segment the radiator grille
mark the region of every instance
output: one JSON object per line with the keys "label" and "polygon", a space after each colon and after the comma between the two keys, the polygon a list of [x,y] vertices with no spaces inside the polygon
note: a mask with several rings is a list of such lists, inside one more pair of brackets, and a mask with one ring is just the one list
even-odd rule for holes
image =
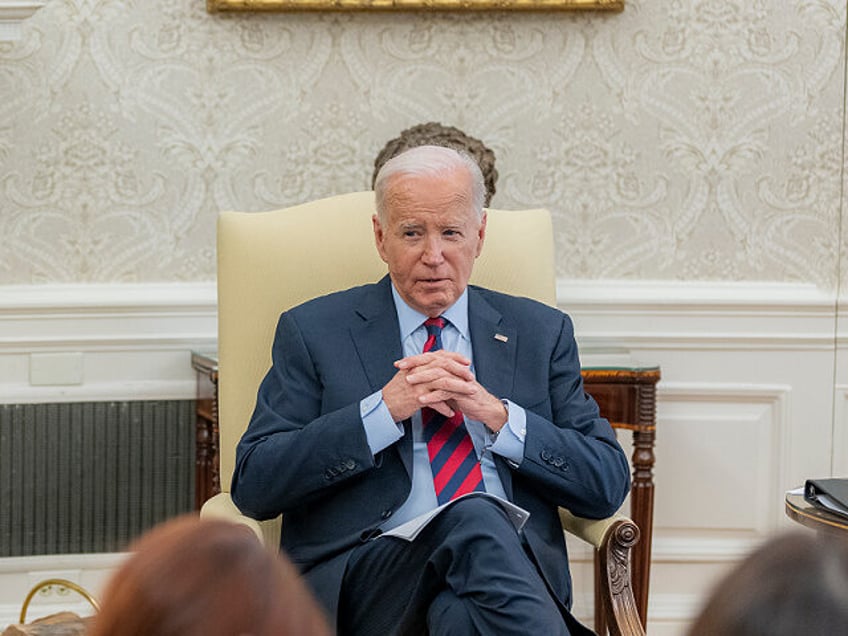
{"label": "radiator grille", "polygon": [[194,494],[194,402],[190,400],[170,401],[102,402],[56,404],[0,405],[0,557],[71,553],[113,552],[125,549],[128,542],[156,523],[192,509]]}

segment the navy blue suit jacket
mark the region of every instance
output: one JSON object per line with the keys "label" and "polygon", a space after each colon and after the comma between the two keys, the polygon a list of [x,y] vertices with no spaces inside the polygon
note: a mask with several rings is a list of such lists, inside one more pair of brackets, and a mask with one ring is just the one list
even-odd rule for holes
{"label": "navy blue suit jacket", "polygon": [[[411,488],[412,442],[409,424],[402,439],[374,456],[368,445],[359,410],[360,399],[382,388],[396,372],[392,363],[403,355],[390,281],[386,276],[380,282],[317,298],[281,314],[272,350],[272,366],[261,384],[252,420],[237,448],[236,467],[232,483],[232,498],[245,515],[264,520],[284,513],[282,547],[301,570],[320,600],[333,615],[349,550],[377,533],[377,528],[406,500]],[[508,498],[531,513],[525,528],[526,541],[551,589],[566,606],[570,606],[571,586],[565,545],[556,507],[563,506],[579,516],[601,519],[617,511],[630,488],[628,462],[607,421],[600,418],[595,400],[584,393],[572,323],[565,313],[537,302],[470,286],[468,309],[476,378],[490,393],[525,407],[527,419],[524,459],[518,467],[495,455],[495,461]]]}

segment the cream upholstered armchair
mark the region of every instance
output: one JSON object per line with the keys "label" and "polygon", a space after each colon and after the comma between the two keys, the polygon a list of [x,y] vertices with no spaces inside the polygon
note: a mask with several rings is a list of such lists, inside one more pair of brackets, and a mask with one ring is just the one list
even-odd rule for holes
{"label": "cream upholstered armchair", "polygon": [[[250,526],[272,550],[279,546],[282,519],[260,522],[242,516],[230,499],[229,492],[235,461],[235,448],[251,416],[259,384],[271,363],[271,347],[278,315],[284,310],[316,296],[379,279],[387,271],[374,246],[371,217],[375,208],[373,191],[341,195],[271,212],[252,213],[222,212],[218,220],[219,410],[221,493],[206,502],[200,515],[231,518]],[[514,211],[489,210],[485,248],[474,266],[473,283],[555,305],[555,285],[551,217],[545,209]],[[612,634],[643,634],[630,585],[629,550],[638,539],[638,528],[628,519],[620,515],[601,521],[580,519],[561,509],[564,530],[577,534],[601,551],[601,575],[596,583],[601,587],[605,618]]]}

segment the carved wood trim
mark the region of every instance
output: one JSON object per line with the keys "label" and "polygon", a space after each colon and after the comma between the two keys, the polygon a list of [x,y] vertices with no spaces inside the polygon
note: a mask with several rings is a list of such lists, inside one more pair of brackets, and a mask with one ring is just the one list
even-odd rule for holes
{"label": "carved wood trim", "polygon": [[630,563],[631,550],[639,542],[640,532],[636,524],[628,520],[621,520],[612,527],[599,550],[600,566],[605,575],[601,577],[601,599],[606,611],[604,612],[609,619],[609,631],[612,636],[644,636],[645,632],[640,618],[632,588]]}

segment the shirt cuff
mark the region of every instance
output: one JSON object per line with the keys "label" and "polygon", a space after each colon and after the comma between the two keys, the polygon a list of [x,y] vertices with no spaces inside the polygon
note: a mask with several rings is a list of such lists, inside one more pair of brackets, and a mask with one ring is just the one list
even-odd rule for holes
{"label": "shirt cuff", "polygon": [[508,413],[508,418],[506,423],[497,434],[490,436],[495,439],[488,449],[519,466],[523,459],[526,435],[526,413],[523,408],[508,400],[504,400]]}
{"label": "shirt cuff", "polygon": [[360,413],[369,447],[374,455],[395,443],[402,437],[404,432],[402,424],[394,422],[388,408],[382,398],[382,392],[378,391],[360,400]]}

